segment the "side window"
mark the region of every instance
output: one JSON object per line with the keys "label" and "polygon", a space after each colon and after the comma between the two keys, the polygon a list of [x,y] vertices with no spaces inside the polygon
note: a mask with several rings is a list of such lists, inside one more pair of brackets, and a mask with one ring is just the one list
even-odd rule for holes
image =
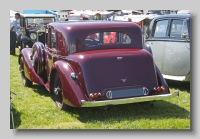
{"label": "side window", "polygon": [[57,48],[57,44],[56,41],[57,43],[56,39],[57,40],[56,37],[55,31],[52,29],[51,30],[51,48]]}
{"label": "side window", "polygon": [[48,28],[47,41],[46,41],[48,46],[51,47],[51,28]]}
{"label": "side window", "polygon": [[188,29],[186,20],[172,20],[171,28],[170,33],[170,37],[174,37],[185,38],[188,34]]}
{"label": "side window", "polygon": [[160,20],[162,21],[157,21],[155,26],[154,31],[153,37],[165,37],[166,35],[168,24],[168,20]]}

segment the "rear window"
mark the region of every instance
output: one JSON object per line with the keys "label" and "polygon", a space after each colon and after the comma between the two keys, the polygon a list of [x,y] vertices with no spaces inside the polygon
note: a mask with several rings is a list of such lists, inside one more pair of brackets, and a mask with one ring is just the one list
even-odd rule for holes
{"label": "rear window", "polygon": [[94,47],[102,45],[106,46],[106,45],[110,46],[111,45],[122,45],[122,44],[126,45],[131,44],[131,38],[128,34],[120,32],[100,32],[96,33],[90,34],[85,38],[84,42],[85,40],[85,45],[88,47]]}

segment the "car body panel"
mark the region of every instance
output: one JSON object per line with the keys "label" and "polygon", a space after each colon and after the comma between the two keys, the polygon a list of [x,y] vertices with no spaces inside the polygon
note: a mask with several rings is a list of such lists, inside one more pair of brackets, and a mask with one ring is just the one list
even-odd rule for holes
{"label": "car body panel", "polygon": [[[145,45],[149,45],[151,49],[154,60],[164,77],[164,78],[172,80],[183,81],[190,81],[188,74],[190,73],[190,15],[188,14],[169,14],[171,15],[166,15],[158,16],[153,19],[150,24],[148,37],[145,41]],[[172,25],[173,20],[182,21],[186,23],[186,25],[188,34],[185,38],[181,37],[170,37]],[[161,21],[163,20],[168,20],[168,24],[166,33],[165,37],[153,37],[154,30],[156,25],[157,21]]]}
{"label": "car body panel", "polygon": [[157,41],[152,41],[149,43],[148,43],[151,48],[153,55],[154,60],[156,63],[156,64],[162,73],[163,71],[163,67],[164,55],[163,55],[165,51],[165,46],[166,42],[161,40],[159,42],[159,40]]}
{"label": "car body panel", "polygon": [[22,56],[24,60],[24,72],[26,77],[33,82],[38,83],[36,84],[44,85],[44,82],[41,77],[39,77],[34,68],[32,64],[32,62],[30,58],[30,57],[32,53],[32,49],[30,48],[25,48],[27,49],[23,49],[21,52],[20,58]]}
{"label": "car body panel", "polygon": [[[71,55],[67,58],[72,61],[75,61],[79,64],[74,64],[75,62],[70,62],[73,67],[74,65],[75,69],[82,69],[81,71],[77,71],[77,73],[81,73],[84,78],[84,81],[86,85],[87,91],[88,93],[92,93],[99,92],[103,93],[105,88],[115,88],[128,87],[132,86],[132,87],[144,85],[157,86],[156,76],[155,74],[155,70],[153,66],[153,59],[151,59],[151,57],[149,53],[142,49],[134,49],[136,50],[130,49],[113,49],[112,51],[106,50],[99,50],[88,52],[83,52]],[[122,83],[124,82],[120,80],[123,79],[127,79],[126,83]],[[118,56],[122,57],[124,57],[120,60],[117,59]],[[131,72],[134,72],[134,74],[130,76]],[[133,65],[129,64],[134,63]],[[124,67],[128,67],[129,68],[124,68]],[[135,64],[138,66],[134,66]],[[140,61],[137,60],[140,59]]]}
{"label": "car body panel", "polygon": [[165,49],[164,56],[165,56],[163,62],[163,69],[162,73],[166,75],[179,76],[186,76],[190,71],[190,44],[187,42],[173,42],[167,41],[165,45]]}
{"label": "car body panel", "polygon": [[56,61],[53,66],[53,69],[57,69],[56,70],[59,74],[61,79],[62,85],[63,83],[62,90],[63,88],[64,101],[65,103],[71,106],[78,107],[82,106],[81,105],[81,99],[88,100],[87,98],[88,98],[85,94],[77,81],[72,79],[70,76],[71,73],[74,72],[72,68],[66,61],[62,60],[59,61]]}

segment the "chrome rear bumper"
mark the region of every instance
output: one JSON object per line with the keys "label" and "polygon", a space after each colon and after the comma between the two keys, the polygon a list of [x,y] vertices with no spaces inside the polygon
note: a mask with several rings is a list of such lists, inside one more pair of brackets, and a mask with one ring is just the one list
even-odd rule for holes
{"label": "chrome rear bumper", "polygon": [[171,94],[157,95],[148,96],[140,97],[129,98],[123,99],[108,100],[100,101],[89,101],[81,100],[81,107],[97,107],[102,106],[115,105],[126,104],[133,103],[144,102],[158,100],[163,100],[169,98],[171,98],[179,96],[179,91],[175,91],[175,92]]}

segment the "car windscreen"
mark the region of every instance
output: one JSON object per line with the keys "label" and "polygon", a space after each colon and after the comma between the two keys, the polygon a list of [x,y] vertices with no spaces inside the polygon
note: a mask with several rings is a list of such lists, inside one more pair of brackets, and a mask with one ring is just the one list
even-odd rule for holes
{"label": "car windscreen", "polygon": [[47,25],[49,23],[54,22],[54,18],[26,18],[25,22],[26,20],[26,27],[29,28],[43,27],[43,25]]}

